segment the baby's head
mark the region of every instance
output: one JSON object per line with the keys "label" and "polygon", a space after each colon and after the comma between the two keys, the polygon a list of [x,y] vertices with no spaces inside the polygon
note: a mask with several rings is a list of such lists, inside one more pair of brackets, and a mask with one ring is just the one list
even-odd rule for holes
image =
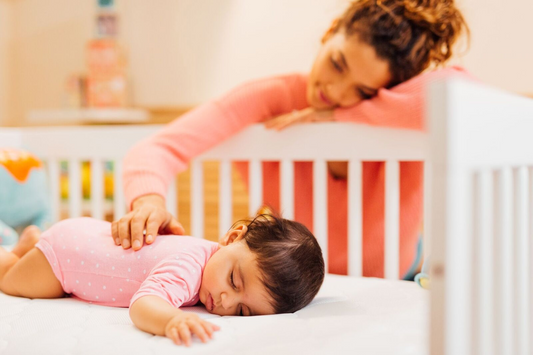
{"label": "baby's head", "polygon": [[295,312],[310,303],[320,289],[324,278],[325,270],[321,249],[312,233],[302,224],[271,215],[260,215],[248,223],[235,225],[222,239],[220,250],[213,255],[205,267],[199,294],[201,301],[209,312],[221,315],[258,315]]}

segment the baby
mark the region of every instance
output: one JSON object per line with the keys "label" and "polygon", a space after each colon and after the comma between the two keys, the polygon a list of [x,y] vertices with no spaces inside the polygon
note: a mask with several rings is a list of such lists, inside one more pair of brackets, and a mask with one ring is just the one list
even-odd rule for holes
{"label": "baby", "polygon": [[129,307],[131,320],[139,329],[153,334],[167,336],[178,345],[190,345],[193,333],[205,343],[219,327],[193,314],[181,311],[180,307],[191,306],[201,302],[210,313],[221,315],[247,316],[294,312],[309,304],[320,288],[324,278],[324,263],[320,247],[312,234],[302,224],[271,215],[259,215],[253,220],[234,225],[218,243],[192,237],[174,236],[159,236],[154,243],[137,251],[116,247],[111,237],[110,223],[90,218],[80,218],[65,220],[54,225],[40,236],[37,230],[24,234],[11,253],[0,247],[0,291],[10,295],[31,298],[59,298],[67,294],[85,301],[108,306]]}

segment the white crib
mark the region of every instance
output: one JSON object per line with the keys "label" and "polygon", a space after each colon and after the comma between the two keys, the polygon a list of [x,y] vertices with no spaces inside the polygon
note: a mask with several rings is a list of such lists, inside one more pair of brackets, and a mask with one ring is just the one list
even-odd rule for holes
{"label": "white crib", "polygon": [[[313,209],[314,231],[327,257],[327,161],[349,161],[348,187],[349,276],[362,276],[362,161],[386,161],[385,204],[385,278],[400,288],[399,273],[399,161],[426,161],[425,226],[427,233],[425,254],[432,252],[431,329],[423,329],[424,322],[417,323],[420,332],[430,335],[420,343],[432,354],[510,354],[529,355],[533,349],[528,340],[533,337],[533,309],[530,305],[533,294],[533,242],[533,153],[533,141],[528,135],[533,129],[533,101],[469,83],[451,81],[437,84],[431,89],[429,112],[431,135],[416,132],[337,123],[303,125],[280,132],[269,131],[258,125],[249,128],[191,162],[191,235],[203,236],[203,161],[220,160],[219,232],[224,233],[232,223],[231,161],[249,161],[249,208],[252,215],[262,203],[261,161],[280,161],[281,206],[284,218],[294,217],[294,161],[313,161]],[[46,161],[51,182],[52,202],[55,219],[59,217],[59,161],[69,161],[69,216],[74,217],[82,214],[80,167],[82,161],[91,161],[91,215],[97,218],[103,217],[103,161],[115,161],[114,215],[119,216],[126,212],[121,184],[122,167],[121,158],[134,143],[158,130],[158,126],[1,129],[0,144],[27,148]],[[176,190],[173,184],[167,200],[169,210],[176,214]],[[350,341],[349,330],[342,341]],[[312,354],[319,350],[310,348]]]}

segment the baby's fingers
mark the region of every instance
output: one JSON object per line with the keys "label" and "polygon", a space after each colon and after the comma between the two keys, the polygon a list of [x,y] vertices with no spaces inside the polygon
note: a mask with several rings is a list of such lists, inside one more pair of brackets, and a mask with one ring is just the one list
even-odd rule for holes
{"label": "baby's fingers", "polygon": [[169,338],[177,345],[181,345],[182,343],[180,339],[180,337],[177,329],[175,328],[171,328],[169,332]]}
{"label": "baby's fingers", "polygon": [[203,321],[202,319],[201,323],[203,327],[209,336],[211,338],[214,332],[220,330],[220,328],[219,326],[206,321]]}
{"label": "baby's fingers", "polygon": [[201,323],[193,323],[195,324],[191,324],[190,327],[192,331],[195,335],[199,337],[202,342],[205,343],[209,340],[210,336],[209,338],[208,334],[204,328],[205,327],[202,327]]}
{"label": "baby's fingers", "polygon": [[186,346],[190,346],[191,344],[191,333],[188,326],[187,325],[182,323],[179,327],[178,330],[181,340],[184,342]]}

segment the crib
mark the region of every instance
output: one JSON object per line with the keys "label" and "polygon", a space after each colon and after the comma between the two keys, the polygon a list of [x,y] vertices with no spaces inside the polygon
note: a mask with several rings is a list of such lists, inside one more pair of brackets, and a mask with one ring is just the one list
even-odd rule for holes
{"label": "crib", "polygon": [[[528,355],[533,351],[533,308],[530,304],[533,296],[533,163],[533,142],[527,135],[533,128],[533,101],[472,83],[450,80],[432,86],[429,91],[428,113],[430,133],[338,123],[308,124],[273,133],[260,125],[250,127],[195,159],[190,168],[190,235],[204,236],[204,161],[219,161],[219,230],[222,235],[233,223],[232,161],[249,161],[248,209],[251,216],[262,204],[262,161],[280,161],[280,208],[285,218],[294,218],[294,161],[313,161],[313,231],[327,257],[327,161],[348,161],[348,234],[349,276],[327,275],[324,286],[312,304],[295,314],[258,317],[251,319],[211,316],[198,307],[194,311],[227,329],[208,344],[195,344],[189,351],[197,353],[228,352],[281,353],[306,352],[310,353],[419,354],[511,354]],[[126,211],[121,182],[122,158],[133,144],[159,130],[161,126],[101,126],[48,128],[0,129],[0,141],[3,146],[23,147],[40,156],[47,165],[54,218],[61,219],[60,162],[68,161],[69,188],[67,207],[69,218],[88,213],[96,218],[104,218],[104,163],[114,163],[113,216],[122,216]],[[55,353],[60,342],[62,351],[70,353],[138,353],[172,351],[174,346],[167,339],[152,337],[134,329],[125,310],[94,306],[71,300],[22,300],[0,294],[0,305],[6,312],[0,321],[0,352],[13,353],[38,349],[42,353]],[[399,163],[406,161],[425,161],[424,254],[432,257],[432,288],[430,293],[411,282],[399,281]],[[385,198],[385,280],[362,278],[362,165],[363,161],[383,161],[386,165]],[[80,165],[88,161],[91,165],[91,197],[88,205],[83,202]],[[178,188],[172,184],[167,197],[168,210],[177,215]],[[55,319],[40,327],[32,326],[31,315],[44,313]],[[30,342],[23,329],[48,329],[56,329]],[[70,327],[67,340],[61,339],[55,326],[62,318]],[[126,337],[127,343],[117,343],[117,337]]]}

